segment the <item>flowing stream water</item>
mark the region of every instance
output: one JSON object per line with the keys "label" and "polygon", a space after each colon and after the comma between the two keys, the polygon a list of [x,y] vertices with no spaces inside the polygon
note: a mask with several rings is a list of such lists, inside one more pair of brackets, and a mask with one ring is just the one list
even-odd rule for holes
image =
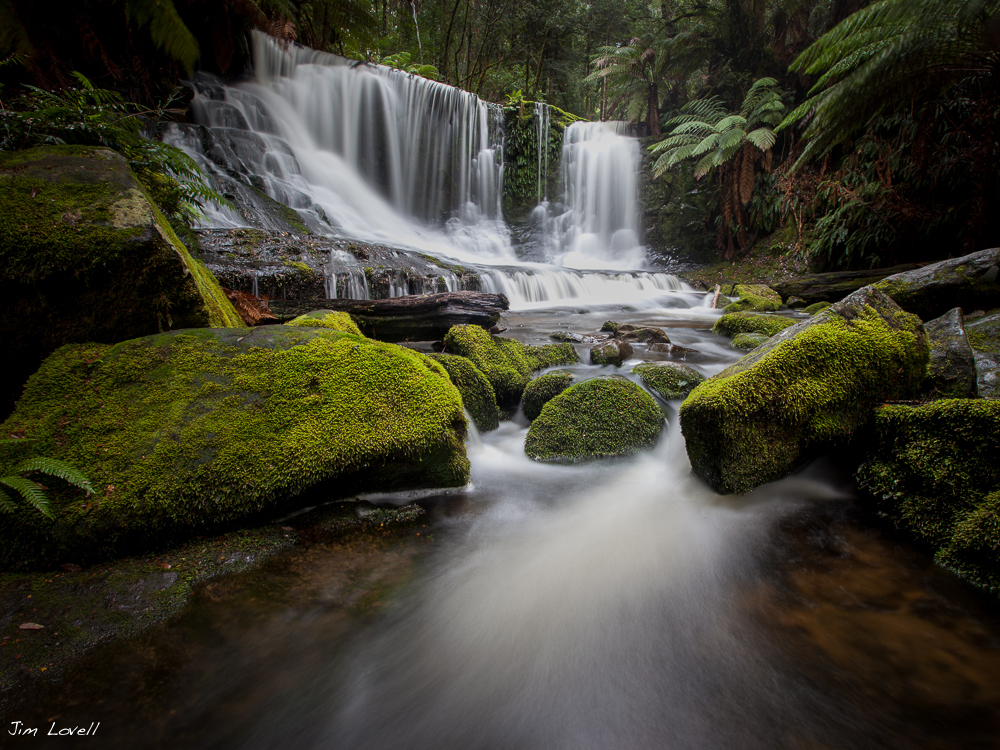
{"label": "flowing stream water", "polygon": [[[427,523],[383,544],[306,542],[258,569],[209,582],[180,617],[139,637],[100,649],[58,681],[25,698],[21,720],[102,721],[101,736],[72,742],[100,748],[588,749],[593,748],[996,748],[1000,734],[1000,623],[994,606],[868,517],[855,501],[850,477],[833,457],[741,498],[718,496],[691,475],[677,420],[677,402],[663,402],[668,424],[656,448],[630,458],[567,466],[534,463],[523,454],[527,423],[520,413],[493,432],[468,437],[473,482],[465,491],[423,498]],[[565,136],[563,203],[543,208],[549,264],[520,262],[501,217],[502,139],[495,111],[467,94],[402,74],[257,40],[257,81],[237,88],[202,80],[195,103],[204,128],[177,128],[168,136],[200,159],[226,190],[264,193],[299,210],[314,230],[393,244],[480,263],[489,287],[512,297],[509,335],[531,344],[547,343],[552,330],[595,335],[605,319],[661,326],[675,343],[693,350],[685,361],[710,376],[738,358],[727,340],[709,332],[719,312],[673,276],[643,268],[635,196],[637,145],[607,124],[574,124]],[[580,364],[571,368],[579,377],[630,373],[635,362],[670,358],[638,344],[634,359],[619,369]],[[220,208],[207,216],[214,226],[245,225],[245,216]],[[361,611],[356,602],[374,591],[378,605]]]}

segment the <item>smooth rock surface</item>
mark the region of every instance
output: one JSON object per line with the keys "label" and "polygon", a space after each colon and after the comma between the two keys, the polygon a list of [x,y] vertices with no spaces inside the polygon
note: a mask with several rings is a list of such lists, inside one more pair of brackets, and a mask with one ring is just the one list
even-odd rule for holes
{"label": "smooth rock surface", "polygon": [[960,308],[954,308],[941,317],[923,324],[928,337],[930,356],[926,378],[922,391],[926,398],[932,399],[951,398],[975,398],[977,393],[977,378],[974,354],[963,327],[962,312]]}

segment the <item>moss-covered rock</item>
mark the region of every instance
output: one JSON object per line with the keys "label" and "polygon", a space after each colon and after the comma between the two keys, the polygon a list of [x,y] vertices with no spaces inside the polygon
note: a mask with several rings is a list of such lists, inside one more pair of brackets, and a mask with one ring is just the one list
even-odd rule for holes
{"label": "moss-covered rock", "polygon": [[928,339],[930,357],[925,380],[921,390],[924,397],[929,399],[952,398],[975,398],[977,390],[976,368],[973,353],[963,328],[962,311],[957,307],[933,321],[926,322],[924,326]]}
{"label": "moss-covered rock", "polygon": [[757,333],[742,333],[736,335],[733,339],[731,345],[734,348],[747,351],[754,349],[766,342],[771,337]]}
{"label": "moss-covered rock", "polygon": [[806,308],[809,303],[805,300],[796,296],[792,296],[785,301],[785,305],[787,308],[794,309]]}
{"label": "moss-covered rock", "polygon": [[877,509],[935,552],[936,559],[982,586],[1000,588],[1000,461],[1000,402],[971,399],[943,400],[919,407],[895,405],[881,407],[875,412],[869,456],[856,473],[861,487],[877,504]]}
{"label": "moss-covered rock", "polygon": [[601,328],[601,332],[608,332],[614,334],[617,330],[620,324],[615,321],[608,320],[603,323]]}
{"label": "moss-covered rock", "polygon": [[502,407],[516,405],[532,373],[543,368],[575,363],[580,360],[571,344],[528,346],[515,340],[491,335],[481,327],[472,324],[452,327],[443,339],[448,352],[467,357],[482,371],[494,389],[498,405]]}
{"label": "moss-covered rock", "polygon": [[4,377],[7,388],[18,388],[38,366],[44,356],[65,343],[94,341],[112,343],[172,328],[244,325],[210,272],[190,255],[121,156],[110,149],[72,146],[51,146],[0,155],[0,289],[5,311],[0,318],[0,334],[8,359]]}
{"label": "moss-covered rock", "polygon": [[546,403],[540,414],[531,424],[525,442],[525,452],[531,458],[544,461],[573,462],[598,458],[628,455],[650,447],[655,443],[665,420],[654,399],[638,385],[623,378],[612,377],[590,379],[570,387]]}
{"label": "moss-covered rock", "polygon": [[562,370],[557,370],[542,375],[529,382],[524,391],[522,402],[522,409],[526,418],[532,421],[537,418],[545,404],[554,397],[558,395],[571,385],[574,378],[572,373]]}
{"label": "moss-covered rock", "polygon": [[683,364],[670,362],[659,363],[645,362],[633,367],[632,372],[639,375],[644,385],[665,400],[685,398],[695,387],[705,380],[704,376],[692,367]]}
{"label": "moss-covered rock", "polygon": [[739,298],[722,309],[725,313],[744,312],[773,312],[779,310],[782,305],[782,298],[777,292],[764,285],[757,285],[739,284],[734,287],[734,295]]}
{"label": "moss-covered rock", "polygon": [[465,408],[471,416],[479,432],[491,431],[499,427],[500,416],[494,390],[486,376],[467,358],[458,355],[440,354],[430,354],[429,357],[440,364],[448,374],[452,382],[459,390]]}
{"label": "moss-covered rock", "polygon": [[348,313],[339,311],[319,310],[301,315],[286,323],[284,325],[307,327],[320,327],[361,336],[361,331]]}
{"label": "moss-covered rock", "polygon": [[259,514],[295,507],[295,496],[319,484],[336,494],[464,485],[470,468],[464,450],[466,426],[461,397],[441,366],[417,352],[350,334],[316,328],[268,326],[254,329],[207,329],[160,334],[115,345],[67,345],[51,355],[29,381],[13,415],[0,428],[0,434],[17,433],[31,439],[3,458],[13,463],[21,450],[70,462],[89,476],[97,495],[86,501],[76,492],[56,496],[54,522],[33,511],[0,517],[0,566],[16,567],[72,560],[79,563],[170,543],[218,527],[242,523]]}
{"label": "moss-covered rock", "polygon": [[866,287],[816,316],[780,332],[732,366],[696,387],[680,408],[681,426],[694,472],[721,493],[742,493],[784,476],[825,447],[848,439],[867,419],[874,405],[883,400],[912,396],[923,379],[928,357],[926,338],[919,318],[903,311],[884,294]]}
{"label": "moss-covered rock", "polygon": [[757,333],[767,336],[771,336],[795,324],[796,320],[789,317],[748,313],[732,313],[724,315],[717,320],[712,329],[713,332],[724,336],[732,337],[742,333]]}
{"label": "moss-covered rock", "polygon": [[831,303],[825,301],[821,301],[808,306],[803,309],[802,312],[810,315],[814,315],[828,308]]}
{"label": "moss-covered rock", "polygon": [[959,258],[946,260],[913,270],[892,275],[873,285],[884,292],[905,310],[915,313],[925,320],[933,319],[956,307],[961,307],[966,310],[989,309],[1000,306],[1000,248],[992,248],[967,255]]}
{"label": "moss-covered rock", "polygon": [[993,311],[988,315],[965,322],[965,331],[973,352],[976,368],[978,397],[990,399],[1000,399],[1000,311]]}
{"label": "moss-covered rock", "polygon": [[590,360],[592,364],[600,365],[621,366],[633,353],[633,348],[626,340],[611,339],[606,341],[598,343],[590,349]]}

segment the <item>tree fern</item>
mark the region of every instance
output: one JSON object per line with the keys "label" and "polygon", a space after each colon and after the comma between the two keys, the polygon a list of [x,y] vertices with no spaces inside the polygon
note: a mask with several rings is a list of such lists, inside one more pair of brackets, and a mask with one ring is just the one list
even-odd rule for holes
{"label": "tree fern", "polygon": [[194,36],[183,22],[171,0],[127,0],[125,7],[126,16],[140,27],[149,26],[150,36],[154,44],[183,65],[188,72],[192,71],[199,56],[199,46]]}

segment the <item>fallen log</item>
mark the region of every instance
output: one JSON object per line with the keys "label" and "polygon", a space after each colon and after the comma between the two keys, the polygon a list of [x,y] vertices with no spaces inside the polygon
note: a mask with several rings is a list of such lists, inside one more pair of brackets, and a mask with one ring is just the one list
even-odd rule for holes
{"label": "fallen log", "polygon": [[269,300],[270,311],[282,323],[303,314],[317,310],[341,311],[350,314],[364,334],[370,338],[388,342],[441,340],[452,326],[474,324],[489,330],[500,320],[501,313],[509,309],[509,302],[506,295],[467,291],[459,291],[425,295],[414,295],[375,300],[325,299],[301,300]]}
{"label": "fallen log", "polygon": [[918,268],[924,264],[905,264],[889,268],[809,274],[771,285],[781,296],[784,301],[792,297],[798,297],[810,304],[818,302],[837,302],[861,288],[877,282],[889,276]]}

